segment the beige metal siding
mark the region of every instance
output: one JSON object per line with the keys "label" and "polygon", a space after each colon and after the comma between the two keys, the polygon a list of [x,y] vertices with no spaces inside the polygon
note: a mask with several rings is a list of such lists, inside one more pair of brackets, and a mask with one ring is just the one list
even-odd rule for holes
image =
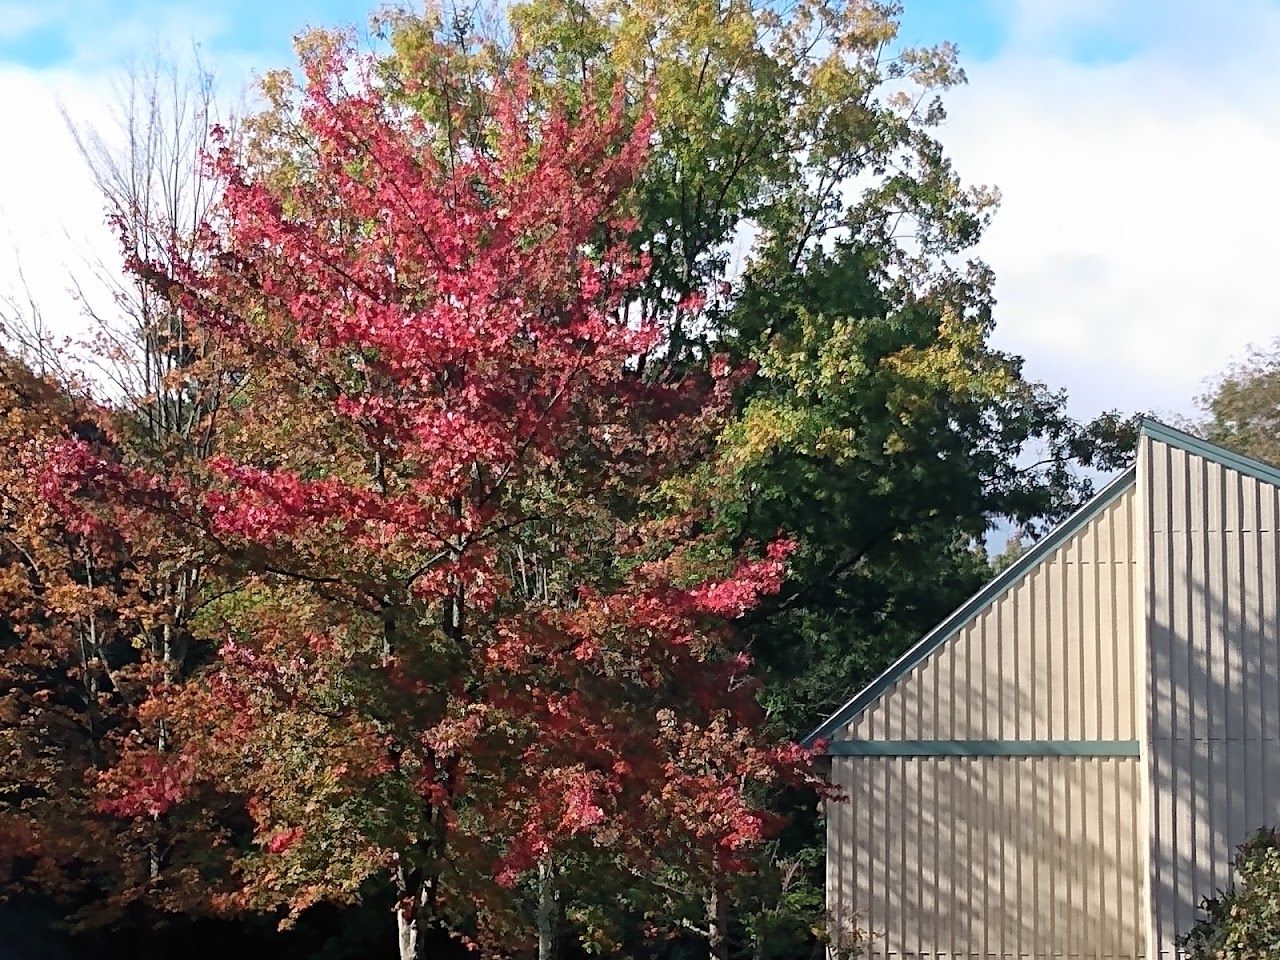
{"label": "beige metal siding", "polygon": [[1194,923],[1196,902],[1228,884],[1233,848],[1258,825],[1280,823],[1280,571],[1277,537],[1280,489],[1145,435],[1139,450],[1139,474],[1150,533],[1146,569],[1149,699],[1150,862],[1154,933],[1159,957],[1173,957],[1176,937]]}
{"label": "beige metal siding", "polygon": [[875,933],[870,957],[880,960],[974,960],[990,958],[1129,960],[1145,956],[1144,847],[1140,761],[1136,758],[832,758],[832,778],[849,800],[829,806],[828,897],[836,926],[847,923]]}
{"label": "beige metal siding", "polygon": [[[1142,762],[1136,758],[1020,757],[836,757],[832,758],[834,780],[849,799],[828,808],[828,901],[836,922],[857,924],[881,935],[871,955],[878,958],[1134,958],[1145,956],[1147,920]],[[975,616],[842,731],[839,740],[1134,740],[1140,737],[1142,695],[1135,488],[1130,488]]]}
{"label": "beige metal siding", "polygon": [[1135,529],[1135,487],[1131,487],[961,628],[844,729],[838,739],[956,739],[1127,740],[1139,738],[1139,711],[1142,698],[1139,665]]}

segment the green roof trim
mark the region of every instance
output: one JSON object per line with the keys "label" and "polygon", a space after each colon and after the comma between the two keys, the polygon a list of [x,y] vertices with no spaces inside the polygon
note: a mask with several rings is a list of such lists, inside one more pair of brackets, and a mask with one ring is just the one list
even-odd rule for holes
{"label": "green roof trim", "polygon": [[1153,420],[1144,418],[1140,421],[1140,434],[1144,435],[1264,482],[1280,487],[1280,469],[1262,461],[1230,451],[1210,442]]}
{"label": "green roof trim", "polygon": [[1130,466],[1076,512],[1056,527],[924,637],[881,675],[804,738],[802,743],[810,747],[816,740],[828,738],[874,703],[883,693],[955,634],[979,612],[1020,579],[1055,549],[1070,538],[1135,483],[1136,467]]}
{"label": "green roof trim", "polygon": [[1083,758],[1140,757],[1140,745],[1138,740],[1112,740],[1098,741],[1076,740],[911,740],[891,741],[841,740],[831,742],[826,753],[831,756],[858,757],[915,757],[922,758],[963,757],[1072,757]]}

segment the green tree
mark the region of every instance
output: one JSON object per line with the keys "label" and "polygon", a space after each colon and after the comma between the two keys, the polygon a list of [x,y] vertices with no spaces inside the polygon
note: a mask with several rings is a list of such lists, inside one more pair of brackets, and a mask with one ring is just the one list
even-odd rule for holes
{"label": "green tree", "polygon": [[811,253],[800,272],[750,270],[738,302],[735,347],[760,365],[736,420],[722,436],[721,480],[739,506],[735,539],[782,526],[801,542],[790,587],[752,616],[756,651],[770,674],[770,705],[791,734],[802,734],[983,581],[991,571],[980,541],[994,518],[1003,516],[1030,527],[1057,518],[1087,493],[1088,485],[1074,470],[1079,463],[1111,468],[1130,433],[1118,418],[1105,418],[1086,431],[1064,415],[1062,397],[1022,378],[1019,359],[990,348],[991,318],[985,271],[949,278],[923,295],[874,276],[859,245],[840,244],[832,251]]}
{"label": "green tree", "polygon": [[1230,366],[1197,401],[1206,416],[1192,427],[1205,438],[1229,448],[1271,463],[1280,463],[1280,340],[1265,348],[1253,347],[1245,359]]}

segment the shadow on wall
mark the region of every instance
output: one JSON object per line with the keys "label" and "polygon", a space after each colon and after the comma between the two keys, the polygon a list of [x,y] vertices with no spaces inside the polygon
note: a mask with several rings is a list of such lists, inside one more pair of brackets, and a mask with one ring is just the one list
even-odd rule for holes
{"label": "shadow on wall", "polygon": [[[1144,951],[1143,866],[1145,831],[1140,800],[1141,770],[1138,758],[1016,757],[950,758],[841,758],[834,762],[849,802],[833,806],[829,815],[839,819],[832,851],[839,863],[840,903],[856,903],[865,923],[884,935],[873,944],[871,956],[975,955],[1134,957]],[[1032,710],[1029,698],[1012,682],[989,682],[979,697],[988,710]]]}
{"label": "shadow on wall", "polygon": [[[875,953],[899,957],[933,953],[1131,958],[1144,952],[1146,920],[1144,904],[1146,825],[1141,799],[1142,761],[1134,757],[1089,758],[1062,756],[837,760],[851,802],[830,811],[841,823],[832,829],[837,904],[855,904],[886,936]],[[1136,642],[1136,560],[1130,545],[1134,499],[1125,496],[1068,541],[908,675],[848,731],[857,739],[1068,740],[1134,741],[1140,727],[1142,691]]]}
{"label": "shadow on wall", "polygon": [[[1280,508],[1280,490],[1206,462],[1193,460],[1171,470],[1168,497],[1153,496],[1152,604],[1149,631],[1151,700],[1149,764],[1152,796],[1153,910],[1162,957],[1173,957],[1175,937],[1191,930],[1200,900],[1229,886],[1236,846],[1261,826],[1280,823],[1280,562],[1276,529]],[[1202,497],[1209,507],[1203,515],[1188,508]]]}

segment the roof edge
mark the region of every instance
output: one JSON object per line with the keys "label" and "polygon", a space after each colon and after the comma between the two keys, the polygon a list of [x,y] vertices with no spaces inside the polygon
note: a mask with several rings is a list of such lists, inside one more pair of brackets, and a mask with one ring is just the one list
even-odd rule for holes
{"label": "roof edge", "polygon": [[1143,417],[1139,421],[1139,434],[1160,441],[1189,453],[1203,457],[1221,465],[1280,488],[1280,468],[1248,456],[1236,453],[1218,445],[1152,419]]}
{"label": "roof edge", "polygon": [[[873,703],[892,685],[958,632],[960,628],[989,603],[1079,530],[1136,482],[1136,465],[1126,469],[1080,508],[1043,537],[1024,554],[960,606],[873,681],[800,741],[807,747],[824,738],[859,715]],[[1276,482],[1280,484],[1280,471],[1276,471]]]}

